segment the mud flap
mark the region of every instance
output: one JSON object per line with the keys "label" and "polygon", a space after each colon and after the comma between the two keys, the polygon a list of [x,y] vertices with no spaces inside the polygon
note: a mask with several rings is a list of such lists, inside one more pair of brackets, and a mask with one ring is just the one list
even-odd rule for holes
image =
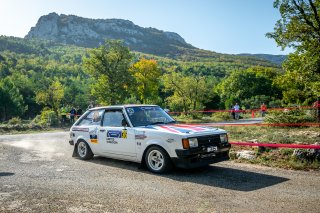
{"label": "mud flap", "polygon": [[72,157],[78,157],[78,154],[76,150],[77,149],[77,145],[78,144],[74,145],[74,149],[73,152]]}

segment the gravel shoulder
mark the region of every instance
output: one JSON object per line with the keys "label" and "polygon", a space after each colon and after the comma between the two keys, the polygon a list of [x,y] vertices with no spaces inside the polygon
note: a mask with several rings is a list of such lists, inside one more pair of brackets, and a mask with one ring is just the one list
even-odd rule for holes
{"label": "gravel shoulder", "polygon": [[100,157],[96,157],[90,161],[83,161],[71,157],[73,149],[68,143],[68,132],[54,132],[48,133],[17,135],[0,135],[0,212],[280,212],[317,212],[320,208],[320,172],[312,171],[307,172],[286,170],[247,164],[239,164],[232,161],[214,164],[202,169],[187,170],[177,169],[167,175],[155,175],[143,169],[139,169],[139,165],[135,163],[114,160]]}

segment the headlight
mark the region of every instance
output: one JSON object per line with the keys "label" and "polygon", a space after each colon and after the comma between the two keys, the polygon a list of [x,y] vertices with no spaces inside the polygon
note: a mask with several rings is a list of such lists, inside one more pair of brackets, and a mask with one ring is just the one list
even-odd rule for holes
{"label": "headlight", "polygon": [[220,139],[221,143],[228,143],[228,138],[227,134],[222,134],[224,135],[220,135]]}
{"label": "headlight", "polygon": [[198,147],[198,142],[197,138],[190,138],[188,139],[182,139],[182,144],[184,149],[195,148],[193,147]]}
{"label": "headlight", "polygon": [[197,138],[189,138],[189,144],[191,148],[198,147],[198,142]]}

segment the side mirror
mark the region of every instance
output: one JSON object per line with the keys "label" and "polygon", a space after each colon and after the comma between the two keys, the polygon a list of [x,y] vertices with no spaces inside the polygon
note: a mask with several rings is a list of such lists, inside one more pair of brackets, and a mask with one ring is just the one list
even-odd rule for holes
{"label": "side mirror", "polygon": [[166,108],[163,110],[167,113],[171,112],[170,111],[170,110]]}
{"label": "side mirror", "polygon": [[127,127],[128,125],[127,121],[124,119],[122,119],[122,125],[123,127]]}

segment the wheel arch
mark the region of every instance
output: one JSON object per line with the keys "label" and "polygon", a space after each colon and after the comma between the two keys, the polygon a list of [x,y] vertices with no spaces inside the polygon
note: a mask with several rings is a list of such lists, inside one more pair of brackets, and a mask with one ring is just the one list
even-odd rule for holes
{"label": "wheel arch", "polygon": [[170,158],[171,159],[169,152],[162,146],[158,144],[149,144],[144,150],[141,160],[141,164],[144,165],[145,165],[146,161],[145,163],[145,156],[147,152],[150,147],[158,147],[164,150],[166,153]]}
{"label": "wheel arch", "polygon": [[92,152],[92,148],[90,143],[83,138],[82,137],[78,137],[80,138],[77,138],[76,143],[74,144],[74,148],[75,152],[79,143],[80,142],[82,141],[86,143]]}

